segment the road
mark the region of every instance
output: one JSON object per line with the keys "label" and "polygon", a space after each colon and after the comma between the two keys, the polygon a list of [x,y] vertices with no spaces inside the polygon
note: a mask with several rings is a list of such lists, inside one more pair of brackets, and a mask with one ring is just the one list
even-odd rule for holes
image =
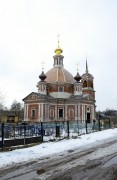
{"label": "road", "polygon": [[68,153],[65,152],[41,159],[38,159],[32,162],[30,162],[22,164],[15,164],[9,167],[5,167],[0,169],[0,180],[9,180],[7,179],[14,180],[47,180],[117,180],[117,138],[115,137],[111,138],[91,144],[90,145],[81,147],[77,149],[72,149],[67,152]]}

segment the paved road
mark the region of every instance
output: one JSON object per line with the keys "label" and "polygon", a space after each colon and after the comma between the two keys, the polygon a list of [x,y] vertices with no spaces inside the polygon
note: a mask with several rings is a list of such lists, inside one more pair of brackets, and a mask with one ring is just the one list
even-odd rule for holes
{"label": "paved road", "polygon": [[43,159],[39,159],[35,161],[27,163],[28,164],[22,164],[14,165],[0,169],[0,180],[9,180],[7,179],[14,180],[46,180],[117,180],[117,138],[111,138],[109,139],[104,141],[100,141],[96,143],[87,146],[81,147],[78,149],[72,149],[67,152],[69,153],[63,152],[64,153],[54,155],[49,157],[49,156]]}

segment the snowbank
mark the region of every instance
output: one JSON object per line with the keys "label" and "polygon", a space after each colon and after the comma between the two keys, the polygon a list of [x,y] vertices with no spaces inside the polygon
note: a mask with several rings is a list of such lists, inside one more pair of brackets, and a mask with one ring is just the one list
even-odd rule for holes
{"label": "snowbank", "polygon": [[60,153],[62,152],[67,153],[67,151],[73,149],[77,149],[83,146],[84,146],[103,140],[108,139],[108,138],[117,136],[117,129],[108,129],[110,130],[99,131],[101,132],[96,132],[91,134],[87,134],[83,135],[76,139],[63,140],[56,142],[47,142],[36,146],[23,149],[19,149],[8,152],[1,152],[0,155],[0,168],[9,165],[13,165],[13,164],[26,162],[36,160],[40,158],[42,158],[53,155],[53,154]]}

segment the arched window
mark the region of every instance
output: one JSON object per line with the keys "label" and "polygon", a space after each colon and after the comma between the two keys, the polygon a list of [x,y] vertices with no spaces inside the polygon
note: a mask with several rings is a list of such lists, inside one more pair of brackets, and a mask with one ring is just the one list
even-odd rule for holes
{"label": "arched window", "polygon": [[85,81],[84,80],[83,87],[87,87],[87,82]]}
{"label": "arched window", "polygon": [[69,109],[69,116],[68,116],[70,120],[74,120],[75,116],[74,118],[74,109]]}
{"label": "arched window", "polygon": [[31,113],[31,117],[34,118],[35,118],[35,109],[32,109]]}
{"label": "arched window", "polygon": [[50,118],[53,119],[54,117],[54,109],[50,109]]}
{"label": "arched window", "polygon": [[91,82],[91,86],[93,89],[93,82]]}

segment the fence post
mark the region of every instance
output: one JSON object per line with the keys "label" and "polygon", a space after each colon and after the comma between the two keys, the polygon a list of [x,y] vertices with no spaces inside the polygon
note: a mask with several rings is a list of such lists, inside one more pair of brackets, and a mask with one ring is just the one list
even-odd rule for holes
{"label": "fence post", "polygon": [[60,126],[57,125],[57,122],[56,124],[56,137],[60,137]]}
{"label": "fence post", "polygon": [[101,131],[101,126],[100,121],[101,117],[100,113],[98,118],[99,124],[99,131]]}
{"label": "fence post", "polygon": [[99,122],[99,131],[101,131],[100,123],[100,119],[98,120]]}
{"label": "fence post", "polygon": [[110,117],[109,120],[109,128],[111,128],[110,121]]}
{"label": "fence post", "polygon": [[67,121],[67,125],[68,135],[68,139],[69,137],[69,121]]}
{"label": "fence post", "polygon": [[41,133],[42,143],[43,141],[43,122],[41,122]]}
{"label": "fence post", "polygon": [[79,124],[77,119],[77,123],[78,133],[79,136]]}
{"label": "fence post", "polygon": [[87,130],[87,120],[85,120],[86,124],[86,135],[88,133]]}
{"label": "fence post", "polygon": [[26,136],[25,138],[26,134],[26,124],[24,122],[24,146],[26,143]]}
{"label": "fence post", "polygon": [[4,123],[2,123],[2,149],[3,151],[4,143]]}
{"label": "fence post", "polygon": [[93,127],[92,128],[94,132],[95,129],[95,122],[96,122],[94,118],[93,120]]}
{"label": "fence post", "polygon": [[15,138],[15,132],[16,128],[15,130],[15,125],[13,125],[14,129],[14,140]]}

